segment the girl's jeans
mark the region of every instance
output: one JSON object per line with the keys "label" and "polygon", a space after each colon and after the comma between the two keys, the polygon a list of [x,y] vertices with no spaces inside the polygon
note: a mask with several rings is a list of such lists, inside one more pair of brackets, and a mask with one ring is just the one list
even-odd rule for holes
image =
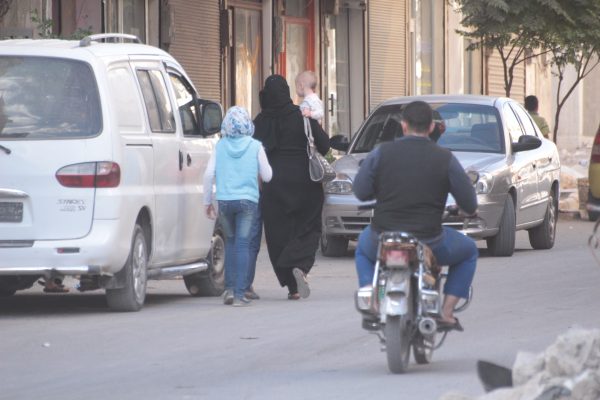
{"label": "girl's jeans", "polygon": [[[441,239],[434,242],[429,245],[435,256],[439,265],[449,265],[448,276],[444,288],[444,293],[467,299],[475,271],[478,254],[478,250],[473,240],[452,228],[443,227],[443,235]],[[378,234],[372,231],[370,224],[359,236],[355,257],[357,273],[360,287],[372,284],[378,244]]]}
{"label": "girl's jeans", "polygon": [[248,280],[248,273],[250,262],[250,242],[254,224],[256,223],[256,215],[258,208],[258,204],[249,200],[229,200],[227,201],[218,201],[219,214],[219,218],[225,237],[225,287],[227,291],[233,289],[235,298],[243,298]]}

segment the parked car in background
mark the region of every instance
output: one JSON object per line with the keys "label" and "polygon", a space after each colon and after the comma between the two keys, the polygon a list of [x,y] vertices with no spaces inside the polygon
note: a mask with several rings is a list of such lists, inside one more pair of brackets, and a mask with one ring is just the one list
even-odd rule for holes
{"label": "parked car in background", "polygon": [[594,139],[590,159],[588,175],[589,191],[587,203],[586,207],[588,212],[589,221],[596,221],[600,216],[600,126],[599,126]]}
{"label": "parked car in background", "polygon": [[[340,256],[346,254],[349,241],[356,239],[361,231],[370,223],[372,211],[360,210],[361,202],[353,195],[352,184],[361,162],[379,143],[393,140],[403,135],[400,121],[404,104],[417,100],[427,101],[435,111],[439,131],[444,131],[437,143],[451,150],[467,172],[477,178],[475,185],[478,201],[478,217],[465,228],[462,220],[451,216],[446,217],[444,224],[463,231],[473,238],[486,240],[489,253],[495,256],[511,256],[514,250],[516,230],[527,229],[533,249],[548,249],[553,247],[558,213],[559,178],[560,164],[557,148],[553,142],[544,138],[530,116],[520,104],[508,98],[462,95],[440,95],[436,96],[400,97],[382,103],[368,117],[350,143],[338,135],[331,138],[332,147],[347,153],[334,163],[338,178],[325,185],[325,199],[321,245],[322,253],[327,256]],[[448,205],[454,204],[453,198],[449,196]]]}
{"label": "parked car in background", "polygon": [[220,130],[222,110],[220,105],[200,98],[182,67],[167,53],[154,47],[122,41],[140,41],[132,35],[104,34],[90,36],[80,41],[48,40],[10,40],[0,42],[0,296],[7,296],[32,286],[39,278],[54,279],[70,276],[80,279],[79,290],[105,289],[108,305],[114,310],[135,311],[144,305],[147,280],[181,275],[192,295],[219,295],[223,290],[223,242],[213,223],[202,213],[202,176]]}

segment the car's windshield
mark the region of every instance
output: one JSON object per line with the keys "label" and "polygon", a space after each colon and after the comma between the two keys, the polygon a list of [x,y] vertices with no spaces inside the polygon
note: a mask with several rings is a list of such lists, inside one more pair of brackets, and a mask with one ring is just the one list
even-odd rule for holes
{"label": "car's windshield", "polygon": [[[502,137],[502,131],[497,111],[494,107],[484,105],[453,103],[431,103],[434,113],[434,120],[441,135],[438,140],[438,144],[453,151],[501,153],[504,149]],[[365,124],[351,151],[353,153],[362,153],[369,152],[380,143],[393,140],[403,136],[402,128],[400,123],[404,104],[382,106],[373,113]]]}
{"label": "car's windshield", "polygon": [[53,58],[32,57],[0,56],[0,140],[56,139],[95,136],[102,130],[102,117],[97,86],[90,66],[83,62]]}

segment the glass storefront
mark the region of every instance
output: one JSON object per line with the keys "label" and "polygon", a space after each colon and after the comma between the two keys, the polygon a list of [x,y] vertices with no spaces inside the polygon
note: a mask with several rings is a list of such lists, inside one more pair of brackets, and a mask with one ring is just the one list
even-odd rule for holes
{"label": "glass storefront", "polygon": [[315,45],[314,41],[315,19],[315,0],[279,0],[282,12],[281,18],[282,24],[283,44],[283,48],[277,60],[278,64],[276,71],[285,77],[290,86],[292,100],[297,104],[301,100],[297,95],[294,82],[297,75],[304,70],[312,70],[319,74],[315,69]]}
{"label": "glass storefront", "polygon": [[107,32],[115,32],[136,35],[144,44],[147,40],[147,22],[148,0],[105,0],[104,4],[106,20]]}
{"label": "glass storefront", "polygon": [[412,15],[415,21],[414,52],[414,90],[416,95],[444,93],[445,88],[444,75],[444,47],[445,39],[444,30],[445,2],[437,0],[412,0]]}
{"label": "glass storefront", "polygon": [[234,104],[245,107],[250,113],[252,117],[256,116],[260,110],[259,97],[259,93],[262,83],[262,37],[261,10],[248,8],[236,7],[233,12],[233,37],[234,35],[232,66],[232,84]]}

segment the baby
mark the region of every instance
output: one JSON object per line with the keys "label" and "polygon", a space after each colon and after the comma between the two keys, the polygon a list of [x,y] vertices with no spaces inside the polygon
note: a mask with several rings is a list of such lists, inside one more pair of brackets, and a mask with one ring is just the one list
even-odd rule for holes
{"label": "baby", "polygon": [[300,106],[303,116],[311,118],[320,122],[324,115],[324,110],[323,103],[315,92],[317,85],[317,79],[316,74],[312,71],[305,71],[297,75],[295,81],[297,94],[304,98]]}

